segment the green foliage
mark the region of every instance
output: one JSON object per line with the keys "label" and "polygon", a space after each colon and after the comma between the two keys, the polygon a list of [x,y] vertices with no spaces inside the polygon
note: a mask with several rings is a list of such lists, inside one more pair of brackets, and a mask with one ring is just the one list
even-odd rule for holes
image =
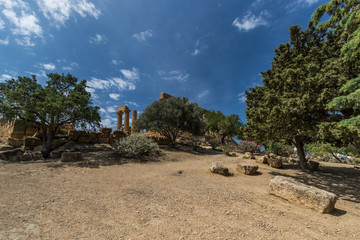
{"label": "green foliage", "polygon": [[283,144],[279,142],[271,141],[269,141],[266,145],[266,152],[269,153],[273,153],[277,155],[279,155],[281,151],[283,151],[285,148]]}
{"label": "green foliage", "polygon": [[239,149],[237,150],[244,153],[247,152],[256,153],[260,152],[260,148],[262,147],[255,142],[253,141],[241,141],[237,147]]}
{"label": "green foliage", "polygon": [[186,98],[172,97],[162,101],[156,101],[149,105],[134,123],[134,129],[141,130],[150,130],[156,132],[158,132],[169,139],[172,146],[176,146],[176,141],[179,131],[189,132],[195,135],[202,134],[204,125],[202,119],[203,111],[196,103],[192,103]]}
{"label": "green foliage", "polygon": [[[223,151],[226,156],[234,156],[234,155],[230,153],[233,151],[234,151],[234,147],[230,145],[226,144],[227,145],[222,145],[221,147]],[[235,155],[236,157],[236,154]]]}
{"label": "green foliage", "polygon": [[130,136],[120,140],[119,142],[115,143],[115,148],[117,152],[124,156],[135,157],[139,157],[153,155],[158,155],[161,151],[158,145],[149,138],[143,135],[139,134],[132,134]]}
{"label": "green foliage", "polygon": [[91,98],[91,94],[86,91],[86,79],[78,83],[78,79],[69,74],[65,76],[64,74],[60,75],[56,73],[47,74],[49,79],[44,87],[37,82],[36,76],[28,77],[18,77],[18,79],[12,79],[0,84],[0,113],[7,119],[14,119],[19,118],[24,120],[26,124],[42,129],[43,133],[43,154],[46,158],[50,151],[50,147],[56,131],[59,127],[63,125],[68,121],[78,125],[81,123],[87,123],[93,126],[99,126],[100,116],[98,112],[99,107],[92,105]]}
{"label": "green foliage", "polygon": [[238,115],[234,114],[232,114],[228,116],[223,115],[220,111],[214,112],[216,111],[211,111],[213,112],[207,112],[205,115],[205,122],[206,126],[205,128],[207,131],[215,133],[221,136],[221,142],[224,143],[225,141],[225,137],[229,136],[230,137],[241,136],[243,135],[243,131],[244,125]]}
{"label": "green foliage", "polygon": [[332,155],[338,153],[346,155],[356,156],[360,156],[358,154],[355,146],[351,144],[344,146],[338,147],[330,143],[315,142],[315,143],[308,144],[305,146],[306,150],[311,152],[316,156],[320,156],[324,157],[330,154]]}
{"label": "green foliage", "polygon": [[219,148],[220,142],[218,139],[213,139],[209,141],[209,143],[212,148],[212,150],[216,150],[217,148],[218,146]]}

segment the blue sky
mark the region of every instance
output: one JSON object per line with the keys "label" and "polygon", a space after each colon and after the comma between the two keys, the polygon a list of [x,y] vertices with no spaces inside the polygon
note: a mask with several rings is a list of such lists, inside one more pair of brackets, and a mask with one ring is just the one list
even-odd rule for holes
{"label": "blue sky", "polygon": [[0,81],[21,76],[36,75],[40,83],[47,81],[46,72],[70,73],[81,80],[86,79],[95,104],[100,106],[103,126],[116,127],[116,107],[128,104],[130,109],[140,112],[148,105],[159,98],[162,91],[176,96],[184,96],[208,110],[219,110],[226,114],[236,113],[245,121],[244,90],[261,84],[261,73],[270,67],[274,50],[280,44],[288,41],[288,27],[295,24],[306,27],[311,15],[317,7],[327,1],[321,0],[164,0],[0,0]]}

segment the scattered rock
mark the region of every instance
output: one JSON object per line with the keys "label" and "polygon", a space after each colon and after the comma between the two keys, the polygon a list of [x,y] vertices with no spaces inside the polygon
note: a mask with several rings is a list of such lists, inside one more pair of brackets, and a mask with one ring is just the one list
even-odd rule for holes
{"label": "scattered rock", "polygon": [[68,139],[66,138],[57,138],[59,139],[55,139],[52,141],[51,148],[53,150],[59,148],[61,146],[65,145],[68,141]]}
{"label": "scattered rock", "polygon": [[259,163],[263,164],[267,164],[268,157],[265,155],[263,156],[262,156],[256,161]]}
{"label": "scattered rock", "polygon": [[102,134],[103,132],[103,137],[107,138],[111,138],[110,137],[112,130],[112,128],[103,128],[105,127],[99,129],[101,130],[99,130]]}
{"label": "scattered rock", "polygon": [[307,162],[307,165],[310,171],[317,171],[319,167],[319,162],[314,161],[310,160]]}
{"label": "scattered rock", "polygon": [[64,152],[61,155],[61,157],[60,161],[63,162],[74,162],[81,161],[83,160],[82,153],[80,152]]}
{"label": "scattered rock", "polygon": [[218,163],[212,163],[210,167],[210,170],[212,173],[216,173],[222,175],[227,176],[229,175],[229,171],[227,167],[225,167]]}
{"label": "scattered rock", "polygon": [[24,152],[22,157],[21,160],[24,161],[33,161],[34,160],[33,156],[31,152]]}
{"label": "scattered rock", "polygon": [[267,161],[270,167],[277,168],[282,168],[283,164],[282,165],[282,160],[280,159],[272,158],[272,157],[267,160]]}
{"label": "scattered rock", "polygon": [[32,151],[32,156],[35,161],[42,160],[44,160],[44,158],[41,152],[39,151],[34,151],[33,153]]}
{"label": "scattered rock", "polygon": [[303,184],[296,181],[290,178],[279,176],[275,176],[270,182],[270,194],[278,196],[291,202],[295,202],[300,203],[308,207],[316,210],[322,213],[327,213],[331,212],[334,208],[335,204],[337,200],[337,196],[334,194],[321,189]]}
{"label": "scattered rock", "polygon": [[243,173],[247,175],[254,175],[258,169],[258,166],[257,165],[249,164],[238,164],[237,169],[238,171]]}
{"label": "scattered rock", "polygon": [[8,138],[7,140],[9,144],[10,145],[16,148],[21,147],[23,143],[23,140],[22,139],[12,138]]}
{"label": "scattered rock", "polygon": [[28,136],[23,138],[23,145],[26,149],[28,147],[33,148],[33,147],[41,145],[42,143],[40,138],[32,137],[31,137]]}
{"label": "scattered rock", "polygon": [[62,157],[61,156],[62,152],[60,151],[54,151],[50,152],[50,158],[54,159]]}

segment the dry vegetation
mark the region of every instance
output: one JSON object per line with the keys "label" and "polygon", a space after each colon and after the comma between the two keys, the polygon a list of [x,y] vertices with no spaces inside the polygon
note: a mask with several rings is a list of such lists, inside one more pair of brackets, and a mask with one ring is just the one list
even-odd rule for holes
{"label": "dry vegetation", "polygon": [[[163,149],[164,155],[147,163],[139,162],[132,162],[128,159],[121,159],[111,151],[103,152],[85,153],[85,162],[74,164],[66,164],[58,162],[0,163],[0,239],[360,239],[360,171],[348,165],[324,163],[320,171],[310,175],[297,170],[293,165],[287,165],[282,169],[275,169],[260,164],[259,173],[253,177],[236,172],[236,167],[239,162],[254,162],[249,159],[245,160],[239,155],[235,157],[227,157],[218,152],[201,149],[201,153],[192,151],[191,147],[182,147],[178,150]],[[321,214],[302,206],[293,204],[268,194],[268,183],[276,175],[291,176],[302,182],[336,193],[340,197],[332,214]],[[210,164],[215,161],[227,166],[234,175],[227,177],[210,173],[209,168]]]}

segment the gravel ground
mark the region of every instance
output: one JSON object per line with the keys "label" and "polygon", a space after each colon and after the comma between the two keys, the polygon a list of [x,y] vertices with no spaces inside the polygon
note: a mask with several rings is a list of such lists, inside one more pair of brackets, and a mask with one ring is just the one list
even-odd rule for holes
{"label": "gravel ground", "polygon": [[[254,162],[254,160],[243,160],[240,154],[236,157],[227,157],[217,152],[204,149],[202,153],[194,152],[190,148],[182,147],[174,152],[164,148],[164,155],[150,162],[131,162],[118,156],[112,152],[85,153],[85,163],[77,164],[65,164],[58,162],[14,163],[0,162],[0,239],[233,239],[360,239],[360,171],[343,164],[323,164],[321,171],[310,175],[301,172],[289,164],[282,169],[271,168],[266,165],[259,165],[259,174],[252,176],[244,175],[236,171],[237,164],[241,162]],[[333,192],[339,196],[335,211],[330,214],[321,214],[303,206],[290,203],[268,193],[269,180],[276,175],[290,176],[302,182]],[[211,173],[208,168],[212,162],[218,162],[228,167],[233,176],[226,177]]]}

